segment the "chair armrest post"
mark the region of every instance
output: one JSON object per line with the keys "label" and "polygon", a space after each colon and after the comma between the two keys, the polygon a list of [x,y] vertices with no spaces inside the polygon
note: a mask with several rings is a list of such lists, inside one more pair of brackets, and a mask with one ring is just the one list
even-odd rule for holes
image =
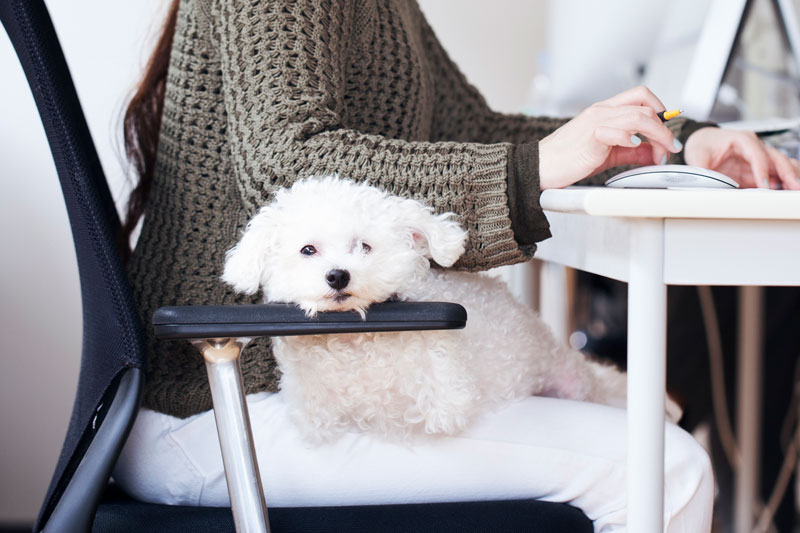
{"label": "chair armrest post", "polygon": [[204,357],[210,386],[219,439],[235,525],[238,533],[270,533],[268,514],[258,468],[253,439],[244,391],[240,362],[241,349],[249,342],[249,338],[196,340],[192,342]]}

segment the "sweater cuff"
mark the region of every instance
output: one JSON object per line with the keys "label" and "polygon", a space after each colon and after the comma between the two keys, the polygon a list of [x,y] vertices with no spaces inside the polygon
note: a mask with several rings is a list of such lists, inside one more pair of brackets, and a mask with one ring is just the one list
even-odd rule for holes
{"label": "sweater cuff", "polygon": [[549,225],[540,204],[539,165],[539,157],[538,142],[533,142],[516,145],[512,144],[509,148],[507,168],[507,194],[512,230],[516,241],[522,246],[532,245],[551,236]]}

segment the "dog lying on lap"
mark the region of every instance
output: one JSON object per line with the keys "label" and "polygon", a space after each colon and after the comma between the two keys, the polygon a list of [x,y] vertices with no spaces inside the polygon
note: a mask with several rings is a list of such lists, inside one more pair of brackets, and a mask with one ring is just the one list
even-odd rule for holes
{"label": "dog lying on lap", "polygon": [[[329,441],[346,430],[370,431],[391,438],[403,438],[415,434],[454,434],[463,430],[477,415],[531,395],[545,395],[625,407],[627,376],[615,367],[601,364],[557,341],[547,326],[532,311],[517,302],[502,282],[481,274],[431,268],[430,259],[445,268],[454,264],[463,252],[467,234],[449,214],[437,215],[417,201],[391,196],[371,186],[335,177],[300,180],[289,189],[283,189],[251,219],[239,243],[228,252],[222,278],[237,291],[253,295],[261,288],[266,302],[294,302],[310,316],[327,311],[356,311],[363,315],[372,303],[395,299],[418,301],[453,301],[465,306],[469,319],[463,331],[421,331],[280,337],[273,340],[274,354],[282,372],[281,392],[293,406],[293,417],[309,441]],[[680,407],[667,397],[667,416],[674,421],[680,417]]]}

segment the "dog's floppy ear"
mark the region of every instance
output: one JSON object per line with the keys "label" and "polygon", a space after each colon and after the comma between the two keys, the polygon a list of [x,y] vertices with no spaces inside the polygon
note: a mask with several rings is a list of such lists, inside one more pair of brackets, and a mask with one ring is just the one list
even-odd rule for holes
{"label": "dog's floppy ear", "polygon": [[467,234],[453,218],[455,214],[449,213],[434,215],[432,209],[414,200],[400,200],[400,210],[401,224],[405,225],[410,232],[413,239],[415,248],[424,256],[434,260],[440,266],[447,267],[452,266],[464,252]]}
{"label": "dog's floppy ear", "polygon": [[240,241],[226,253],[226,258],[222,280],[233,287],[236,292],[244,293],[250,295],[255,294],[267,280],[267,262],[276,235],[271,206],[265,206],[249,222]]}

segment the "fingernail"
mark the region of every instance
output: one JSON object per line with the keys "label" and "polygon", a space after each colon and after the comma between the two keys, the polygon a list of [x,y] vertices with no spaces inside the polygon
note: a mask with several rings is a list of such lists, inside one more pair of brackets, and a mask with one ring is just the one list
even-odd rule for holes
{"label": "fingernail", "polygon": [[631,137],[630,139],[634,147],[638,147],[641,143],[642,142],[640,138],[639,137],[635,135],[631,135]]}
{"label": "fingernail", "polygon": [[667,156],[668,155],[664,154],[661,159],[659,164],[661,165],[665,165],[667,161]]}
{"label": "fingernail", "polygon": [[762,182],[764,186],[768,188],[770,187],[768,179],[763,179]]}
{"label": "fingernail", "polygon": [[676,138],[673,139],[673,144],[676,150],[678,151],[682,150],[683,146],[683,144]]}

